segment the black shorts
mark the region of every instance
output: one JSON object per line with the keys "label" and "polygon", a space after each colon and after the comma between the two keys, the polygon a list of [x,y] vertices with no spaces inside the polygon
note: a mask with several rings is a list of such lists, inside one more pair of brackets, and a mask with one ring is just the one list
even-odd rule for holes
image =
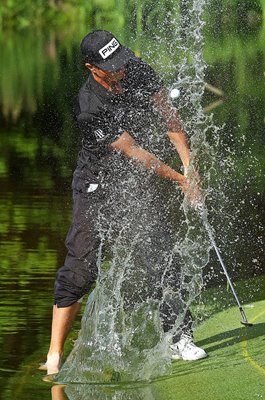
{"label": "black shorts", "polygon": [[74,174],[72,185],[73,193],[73,211],[72,224],[68,232],[65,242],[68,252],[63,266],[58,270],[55,283],[55,303],[59,308],[63,307],[67,307],[78,301],[82,296],[88,292],[95,281],[97,277],[97,260],[100,241],[96,225],[98,210],[104,200],[103,190],[96,177],[90,176],[82,176],[82,172],[77,168]]}

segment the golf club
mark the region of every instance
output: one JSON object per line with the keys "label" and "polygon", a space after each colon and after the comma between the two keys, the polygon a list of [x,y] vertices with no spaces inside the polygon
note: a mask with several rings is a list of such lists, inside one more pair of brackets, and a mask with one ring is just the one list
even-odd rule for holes
{"label": "golf club", "polygon": [[223,270],[233,294],[238,306],[240,312],[243,319],[242,318],[241,324],[245,325],[246,326],[252,326],[253,324],[249,322],[248,321],[248,320],[235,290],[232,282],[229,276],[226,268],[218,248],[215,242],[211,227],[207,221],[206,218],[203,218],[203,213],[201,209],[200,211],[200,215],[202,219],[207,232],[211,243],[215,251],[219,261],[223,269]]}

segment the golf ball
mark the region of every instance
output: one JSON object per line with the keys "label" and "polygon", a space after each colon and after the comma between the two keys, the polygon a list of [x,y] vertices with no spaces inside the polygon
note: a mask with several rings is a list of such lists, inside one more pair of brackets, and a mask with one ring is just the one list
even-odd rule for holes
{"label": "golf ball", "polygon": [[180,93],[179,89],[175,88],[173,89],[172,89],[170,93],[170,97],[174,99],[175,98],[179,97]]}

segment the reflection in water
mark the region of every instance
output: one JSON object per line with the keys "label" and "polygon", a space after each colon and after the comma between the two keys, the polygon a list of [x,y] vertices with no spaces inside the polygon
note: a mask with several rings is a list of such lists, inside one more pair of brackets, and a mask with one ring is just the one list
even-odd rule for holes
{"label": "reflection in water", "polygon": [[[55,171],[52,165],[47,164],[44,152],[40,152],[40,143],[36,136],[30,135],[25,138],[21,132],[1,132],[0,162],[0,228],[1,278],[0,284],[1,298],[0,329],[1,363],[1,391],[14,373],[20,370],[22,362],[30,355],[36,351],[36,347],[45,346],[50,328],[50,313],[52,301],[53,279],[63,246],[63,236],[66,232],[68,215],[65,209],[65,203],[68,198],[55,189],[56,185],[62,182],[62,174],[59,167],[57,171],[57,178],[53,176]],[[45,152],[51,154],[56,147],[45,139]],[[52,202],[50,195],[53,189]]]}
{"label": "reflection in water", "polygon": [[51,400],[69,400],[65,392],[66,386],[64,385],[53,385],[51,389]]}
{"label": "reflection in water", "polygon": [[160,396],[155,392],[154,388],[150,385],[146,385],[142,387],[136,386],[125,386],[117,387],[113,386],[87,385],[88,384],[77,385],[71,384],[66,386],[64,385],[54,385],[51,390],[52,395],[51,400],[109,400],[159,400]]}

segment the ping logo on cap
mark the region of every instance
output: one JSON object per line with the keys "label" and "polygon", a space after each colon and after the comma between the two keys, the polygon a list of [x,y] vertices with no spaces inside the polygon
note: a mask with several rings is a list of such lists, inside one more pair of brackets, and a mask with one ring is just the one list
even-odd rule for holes
{"label": "ping logo on cap", "polygon": [[118,41],[114,38],[112,40],[99,50],[99,52],[103,59],[105,59],[109,57],[120,45]]}

